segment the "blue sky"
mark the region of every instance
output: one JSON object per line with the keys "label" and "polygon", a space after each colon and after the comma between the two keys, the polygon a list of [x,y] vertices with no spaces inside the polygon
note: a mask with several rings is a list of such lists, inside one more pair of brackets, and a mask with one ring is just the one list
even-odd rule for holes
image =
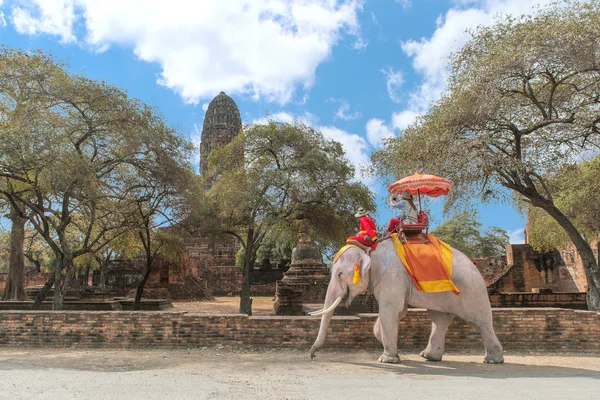
{"label": "blue sky", "polygon": [[[445,66],[449,54],[465,42],[468,28],[492,23],[494,15],[531,13],[537,3],[547,4],[548,0],[335,0],[103,0],[0,0],[0,43],[14,47],[45,50],[68,62],[72,71],[94,79],[102,79],[126,89],[129,94],[157,107],[172,125],[178,126],[182,133],[197,143],[207,105],[222,89],[237,102],[244,123],[260,120],[268,114],[281,121],[301,120],[317,128],[328,137],[342,142],[349,160],[357,167],[367,164],[372,151],[379,146],[381,138],[398,135],[439,96],[445,85],[447,73]],[[509,231],[513,243],[521,242],[525,220],[516,211],[505,205],[478,207],[483,227],[494,225]],[[385,202],[387,183],[366,179],[356,175],[376,192],[379,206],[378,223],[383,225],[392,214]],[[432,205],[435,222],[442,223],[441,201]]]}

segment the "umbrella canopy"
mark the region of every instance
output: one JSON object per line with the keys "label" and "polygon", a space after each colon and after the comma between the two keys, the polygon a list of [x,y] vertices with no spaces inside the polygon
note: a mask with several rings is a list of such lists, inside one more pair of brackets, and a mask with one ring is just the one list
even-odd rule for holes
{"label": "umbrella canopy", "polygon": [[398,194],[400,194],[404,191],[414,194],[420,194],[432,197],[436,197],[448,195],[448,194],[451,189],[451,185],[449,181],[443,178],[434,175],[414,173],[414,175],[403,178],[388,187],[388,192]]}

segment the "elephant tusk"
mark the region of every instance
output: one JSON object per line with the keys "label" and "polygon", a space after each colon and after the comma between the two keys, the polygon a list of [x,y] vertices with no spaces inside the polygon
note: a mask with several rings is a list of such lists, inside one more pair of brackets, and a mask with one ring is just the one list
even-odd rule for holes
{"label": "elephant tusk", "polygon": [[309,313],[309,315],[314,316],[319,316],[330,313],[331,312],[339,305],[342,299],[342,296],[339,296],[331,306],[326,309],[321,310]]}

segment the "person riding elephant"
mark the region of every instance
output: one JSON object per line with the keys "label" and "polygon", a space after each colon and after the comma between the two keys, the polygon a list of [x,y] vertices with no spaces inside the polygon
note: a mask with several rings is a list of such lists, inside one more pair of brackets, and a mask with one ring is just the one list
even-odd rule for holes
{"label": "person riding elephant", "polygon": [[400,211],[398,218],[391,218],[388,227],[388,232],[393,232],[401,223],[409,225],[418,223],[418,211],[411,193],[405,191],[399,196],[395,194],[390,197],[390,203],[391,207]]}
{"label": "person riding elephant", "polygon": [[358,235],[347,238],[347,242],[356,241],[365,246],[369,247],[373,245],[377,239],[376,226],[374,221],[370,218],[369,213],[362,206],[356,211],[355,217],[359,218],[359,231]]}

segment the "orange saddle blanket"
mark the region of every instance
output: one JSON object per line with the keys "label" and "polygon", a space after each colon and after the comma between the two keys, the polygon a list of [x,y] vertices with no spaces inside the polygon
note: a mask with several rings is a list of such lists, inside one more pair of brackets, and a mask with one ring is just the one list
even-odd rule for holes
{"label": "orange saddle blanket", "polygon": [[452,282],[452,250],[449,245],[439,240],[434,235],[428,234],[429,244],[411,243],[402,243],[398,237],[398,234],[394,233],[391,237],[393,243],[397,254],[404,265],[412,280],[417,290],[425,292],[438,292],[451,291],[457,295],[461,293]]}

